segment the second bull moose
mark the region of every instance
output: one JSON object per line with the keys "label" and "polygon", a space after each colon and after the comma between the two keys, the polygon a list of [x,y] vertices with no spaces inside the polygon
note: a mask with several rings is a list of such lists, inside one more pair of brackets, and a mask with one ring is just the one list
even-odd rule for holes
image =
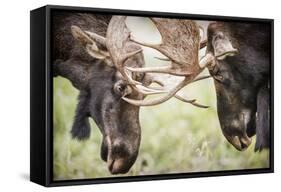
{"label": "second bull moose", "polygon": [[251,23],[251,24],[235,22],[214,22],[209,25],[208,30],[208,34],[207,53],[215,55],[216,59],[216,65],[210,68],[210,72],[215,80],[215,85],[217,96],[217,109],[222,131],[229,142],[238,150],[245,150],[251,143],[251,137],[256,134],[257,138],[254,150],[259,151],[270,146],[270,65],[271,49],[270,44],[271,40],[270,33],[270,24]]}
{"label": "second bull moose", "polygon": [[[140,106],[153,106],[164,102],[173,97],[195,106],[206,108],[195,100],[185,98],[178,94],[179,90],[191,83],[209,77],[205,76],[197,77],[207,66],[215,80],[223,76],[221,62],[226,62],[231,58],[240,58],[239,54],[241,47],[234,48],[237,44],[231,44],[232,38],[225,38],[230,44],[220,49],[221,44],[215,34],[220,32],[216,26],[213,31],[210,25],[208,32],[207,51],[205,56],[199,60],[199,50],[205,46],[206,42],[200,39],[200,28],[194,21],[188,20],[151,18],[161,35],[163,41],[159,44],[149,44],[135,39],[127,27],[125,16],[109,16],[90,14],[56,13],[53,18],[54,27],[53,32],[53,60],[54,76],[61,76],[68,79],[80,92],[73,125],[71,132],[72,136],[80,140],[87,139],[90,135],[89,116],[93,119],[101,131],[103,138],[101,146],[101,158],[107,162],[108,168],[112,174],[127,173],[137,158],[141,139],[141,129],[139,119],[139,112]],[[228,102],[224,97],[228,98],[224,87],[219,88],[216,82],[218,98],[218,113],[224,135],[236,148],[240,150],[249,144],[249,137],[254,135],[255,131],[247,130],[243,123],[234,131],[225,126],[224,122],[236,121],[234,113],[238,113],[229,106],[219,102]],[[145,67],[144,59],[141,46],[147,46],[160,52],[172,63],[168,66],[158,67]],[[168,85],[160,74],[164,74],[184,77],[180,82],[172,86]],[[257,126],[258,139],[256,148],[260,149],[269,146],[263,143],[265,129],[259,131]],[[259,119],[266,118],[263,106],[252,105],[251,118],[258,110]],[[258,87],[253,89],[260,94],[256,99],[260,103],[268,98],[262,94],[264,89]],[[146,95],[162,94],[161,96],[150,100],[145,100]],[[219,111],[229,109],[229,116],[223,116]],[[249,122],[254,120],[247,116],[243,116],[242,120]],[[241,143],[239,148],[236,139],[236,135]],[[223,27],[222,35],[227,35],[226,31]],[[231,89],[228,94],[236,94]],[[243,97],[240,95],[234,96],[238,99]],[[152,86],[155,82],[159,87]],[[240,38],[235,40],[239,42]],[[229,51],[229,47],[233,49]]]}

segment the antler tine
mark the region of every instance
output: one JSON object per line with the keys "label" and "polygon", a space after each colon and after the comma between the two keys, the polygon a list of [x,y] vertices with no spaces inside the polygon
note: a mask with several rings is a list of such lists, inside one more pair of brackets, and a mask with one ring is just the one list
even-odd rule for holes
{"label": "antler tine", "polygon": [[139,49],[138,50],[127,53],[124,55],[123,56],[120,60],[121,65],[122,63],[122,67],[123,67],[126,60],[135,55],[143,51],[141,48]]}
{"label": "antler tine", "polygon": [[[196,102],[196,99],[187,99],[183,97],[177,93],[176,93],[174,97],[184,102],[189,103],[197,107],[203,108],[207,108],[210,106],[203,105]],[[161,76],[160,79],[155,76],[154,75],[153,81],[161,86],[164,86],[165,84],[165,83],[162,79],[161,81]],[[205,75],[207,76],[202,76],[195,79],[190,82],[191,83],[202,80],[208,78],[212,77],[209,75]]]}
{"label": "antler tine", "polygon": [[215,57],[212,53],[208,53],[200,59],[199,65],[202,71],[205,67],[208,67],[206,66],[212,67],[216,65],[216,61]]}
{"label": "antler tine", "polygon": [[182,88],[188,83],[189,79],[190,78],[185,78],[184,80],[180,82],[177,86],[172,89],[172,90],[162,97],[150,100],[137,100],[131,99],[124,97],[122,97],[122,99],[131,104],[138,106],[152,106],[160,104],[168,100],[172,97]]}
{"label": "antler tine", "polygon": [[171,67],[169,66],[161,66],[157,67],[150,67],[140,68],[126,67],[127,70],[134,72],[138,72],[141,73],[139,72],[145,73],[143,72],[158,73],[166,73],[171,74],[172,72],[170,71]]}
{"label": "antler tine", "polygon": [[[137,91],[145,95],[159,94],[163,93],[167,93],[167,91],[162,88],[158,87],[151,88],[149,87],[143,86],[142,83],[141,83],[137,81],[136,80],[133,88]],[[127,74],[127,76],[131,79],[129,80],[134,81],[131,77],[131,76]],[[128,72],[126,71],[125,71],[126,73]]]}
{"label": "antler tine", "polygon": [[140,82],[133,80],[131,76],[126,72],[125,68],[125,64],[126,60],[143,51],[141,50],[143,49],[140,49],[129,53],[127,53],[120,58],[120,60],[116,61],[116,67],[117,69],[123,76],[128,82],[129,83],[134,85],[141,84]]}
{"label": "antler tine", "polygon": [[[191,79],[186,78],[177,85],[176,87],[169,91],[167,91],[167,95],[157,99],[150,100],[144,101],[146,100],[135,100],[124,97],[122,99],[126,101],[131,104],[139,106],[151,106],[163,103],[169,99],[174,96],[176,98],[184,102],[189,103],[197,107],[203,108],[207,108],[210,106],[207,106],[197,103],[195,99],[189,100],[191,99],[187,99],[178,94],[177,92],[186,85],[194,82],[209,78],[212,76],[208,75],[205,75],[207,76],[202,76],[195,79],[189,78]],[[148,78],[151,78],[151,83],[156,83],[161,86],[164,87],[165,85],[166,84],[164,79],[167,79],[164,77],[159,76],[161,75],[155,76],[148,76]],[[160,94],[158,93],[152,93],[155,94]],[[151,94],[146,94],[149,95]]]}
{"label": "antler tine", "polygon": [[[189,100],[175,93],[175,92],[179,91],[182,87],[180,87],[180,88],[176,90],[172,90],[171,92],[164,96],[164,97],[152,100],[145,101],[143,100],[137,100],[131,99],[124,97],[122,97],[122,99],[131,104],[138,106],[152,106],[160,104],[168,100],[172,97],[174,97],[186,103],[189,103],[197,107],[202,108],[209,108],[209,106],[204,105],[197,103],[195,99]],[[159,93],[144,93],[146,95],[157,94]]]}
{"label": "antler tine", "polygon": [[205,31],[203,27],[200,25],[198,25],[199,27],[202,31],[202,34],[203,32],[201,39],[200,37],[201,42],[200,40],[200,49],[202,49],[207,46],[207,39],[202,40],[203,39],[205,35]]}
{"label": "antler tine", "polygon": [[177,94],[176,93],[175,98],[176,98],[184,102],[189,103],[192,105],[193,105],[200,108],[209,108],[209,106],[203,105],[196,102],[196,99],[190,100],[188,100],[182,97]]}
{"label": "antler tine", "polygon": [[202,49],[207,46],[207,39],[203,40],[200,42],[200,49]]}
{"label": "antler tine", "polygon": [[157,57],[153,57],[155,58],[162,61],[169,61],[171,60],[167,58]]}
{"label": "antler tine", "polygon": [[167,91],[163,89],[153,88],[153,89],[140,85],[136,85],[136,87],[137,91],[138,91],[143,94],[145,95],[149,95],[158,94],[167,93]]}
{"label": "antler tine", "polygon": [[204,75],[206,76],[202,76],[195,79],[190,82],[190,84],[195,82],[199,81],[212,77],[211,75]]}

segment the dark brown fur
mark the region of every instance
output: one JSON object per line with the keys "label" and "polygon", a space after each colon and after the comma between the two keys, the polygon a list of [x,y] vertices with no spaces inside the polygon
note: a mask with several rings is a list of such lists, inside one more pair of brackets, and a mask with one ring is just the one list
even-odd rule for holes
{"label": "dark brown fur", "polygon": [[[257,138],[255,150],[259,150],[269,147],[269,142],[270,120],[268,115],[270,108],[269,102],[270,102],[269,94],[270,56],[271,51],[270,46],[270,24],[229,22],[216,22],[209,25],[208,30],[208,37],[207,52],[215,53],[212,43],[216,39],[218,34],[223,34],[222,38],[227,37],[230,41],[234,48],[238,49],[239,53],[235,56],[231,56],[227,57],[223,60],[218,60],[215,68],[209,71],[214,77],[217,96],[217,102],[218,114],[222,130],[227,139],[234,136],[242,137],[245,133],[249,138],[257,133]],[[245,142],[241,142],[242,146],[237,149],[242,150],[248,147]],[[245,115],[246,119],[246,125],[240,115]]]}
{"label": "dark brown fur", "polygon": [[[68,79],[80,92],[73,125],[71,131],[72,137],[80,140],[87,139],[90,135],[90,125],[88,119],[90,116],[95,121],[103,136],[101,151],[101,156],[103,160],[108,162],[108,169],[113,174],[122,173],[126,173],[134,163],[137,157],[140,143],[141,133],[139,121],[139,107],[134,106],[127,103],[121,99],[128,86],[126,82],[118,73],[115,67],[110,67],[106,65],[104,61],[93,58],[86,52],[82,44],[72,37],[71,26],[75,25],[79,27],[83,30],[91,31],[105,37],[107,29],[111,16],[98,15],[94,14],[86,14],[64,13],[60,12],[53,14],[52,23],[53,49],[54,76],[61,76]],[[142,67],[144,63],[143,56],[140,52],[132,58],[128,59],[126,64],[129,66],[135,66]],[[138,94],[134,94],[130,96],[136,99],[142,99],[142,95]],[[107,50],[101,44],[96,45],[101,49]],[[136,80],[142,81],[142,77],[138,76]],[[117,85],[121,89],[114,89]],[[88,154],[92,156],[97,154]]]}

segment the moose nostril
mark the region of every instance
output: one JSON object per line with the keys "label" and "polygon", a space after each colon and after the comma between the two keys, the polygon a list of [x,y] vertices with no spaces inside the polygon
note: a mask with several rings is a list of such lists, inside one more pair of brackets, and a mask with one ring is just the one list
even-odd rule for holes
{"label": "moose nostril", "polygon": [[109,171],[112,173],[113,171],[114,161],[116,160],[110,160],[107,162]]}
{"label": "moose nostril", "polygon": [[242,151],[246,150],[250,145],[251,143],[251,138],[250,138],[247,136],[227,136],[227,139],[237,150]]}
{"label": "moose nostril", "polygon": [[118,140],[112,141],[112,142],[110,146],[108,147],[107,162],[108,170],[113,174],[125,173],[128,172],[129,169],[134,161],[131,160],[132,156],[128,147],[125,143],[117,139]]}
{"label": "moose nostril", "polygon": [[127,159],[122,158],[118,158],[116,159],[112,159],[108,160],[107,165],[108,163],[108,170],[113,174],[127,173],[129,170],[130,166],[128,166],[128,161],[125,160]]}
{"label": "moose nostril", "polygon": [[244,150],[245,149],[249,146],[250,146],[251,142],[252,142],[251,137],[250,139],[247,135],[245,136],[240,138],[241,146]]}
{"label": "moose nostril", "polygon": [[103,140],[102,142],[100,155],[101,155],[102,160],[106,162],[108,160],[108,156],[111,152],[111,141],[107,135]]}
{"label": "moose nostril", "polygon": [[101,147],[100,155],[101,155],[102,160],[106,162],[107,161],[108,151],[108,146],[103,140]]}
{"label": "moose nostril", "polygon": [[131,152],[130,154],[130,147],[126,144],[124,142],[118,141],[114,141],[111,147],[112,152],[111,150],[112,155],[117,156],[123,157],[127,157],[130,156]]}
{"label": "moose nostril", "polygon": [[241,150],[244,150],[248,147],[245,143],[241,142]]}

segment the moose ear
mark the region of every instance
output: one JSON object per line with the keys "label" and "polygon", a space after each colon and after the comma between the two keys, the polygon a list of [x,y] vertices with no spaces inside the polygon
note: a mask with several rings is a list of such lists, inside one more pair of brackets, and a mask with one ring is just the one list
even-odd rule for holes
{"label": "moose ear", "polygon": [[73,37],[83,44],[83,45],[90,44],[94,43],[94,45],[96,45],[95,43],[82,29],[77,26],[71,26],[71,30]]}
{"label": "moose ear", "polygon": [[105,60],[107,64],[111,64],[113,62],[110,62],[110,56],[108,51],[103,50],[99,48],[98,44],[99,44],[104,47],[106,47],[106,42],[105,38],[95,33],[90,32],[88,31],[84,31],[80,28],[77,26],[73,26],[75,25],[71,26],[71,31],[74,38],[81,43],[86,50],[88,54],[97,59]]}

